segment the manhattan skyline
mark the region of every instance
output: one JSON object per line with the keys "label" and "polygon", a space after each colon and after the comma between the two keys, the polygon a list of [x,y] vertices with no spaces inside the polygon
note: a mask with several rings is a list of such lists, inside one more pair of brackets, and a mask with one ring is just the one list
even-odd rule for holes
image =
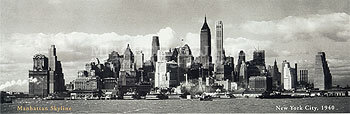
{"label": "manhattan skyline", "polygon": [[[273,65],[273,61],[277,59],[279,69],[283,60],[288,60],[293,64],[297,62],[299,69],[311,68],[315,61],[315,55],[320,51],[326,51],[327,59],[335,84],[345,85],[350,79],[350,52],[348,51],[350,43],[350,6],[342,6],[350,1],[342,1],[333,6],[334,2],[326,1],[305,3],[288,1],[284,2],[271,2],[280,5],[292,3],[290,7],[273,6],[266,8],[267,4],[254,8],[258,3],[238,1],[236,2],[220,1],[216,4],[207,5],[202,2],[194,7],[190,7],[193,2],[181,2],[175,3],[168,1],[160,3],[145,3],[141,9],[147,6],[162,6],[160,7],[150,7],[146,10],[135,13],[137,8],[119,9],[126,6],[137,5],[127,2],[109,3],[113,1],[94,2],[90,1],[78,5],[79,8],[73,8],[72,4],[67,1],[54,0],[48,1],[28,1],[33,4],[26,4],[22,2],[18,4],[14,2],[3,0],[1,4],[1,23],[5,26],[1,26],[1,61],[0,79],[1,87],[8,82],[21,80],[21,83],[26,83],[27,73],[32,66],[32,56],[37,53],[48,55],[47,48],[52,44],[56,45],[58,49],[57,54],[60,58],[65,76],[66,82],[70,82],[77,75],[76,71],[83,69],[83,66],[93,58],[99,58],[105,61],[110,51],[124,52],[126,45],[130,44],[132,50],[142,50],[145,54],[145,59],[149,61],[151,50],[152,35],[159,35],[161,50],[165,51],[172,48],[188,44],[193,52],[194,57],[199,57],[200,29],[206,14],[212,34],[212,52],[215,52],[215,21],[224,21],[224,48],[227,56],[233,56],[236,66],[239,50],[245,50],[247,60],[251,60],[254,49],[266,50],[266,65]],[[0,89],[15,91],[27,91],[27,89],[9,87]],[[247,6],[237,8],[240,12],[228,7],[224,4],[235,6],[240,5]],[[93,4],[111,8],[109,12],[100,7],[93,7]],[[40,8],[48,9],[39,13],[34,12]],[[190,8],[190,12],[185,12],[186,8]],[[287,10],[294,8],[301,10]],[[256,13],[260,10],[264,14]],[[96,50],[103,53],[96,54]],[[35,3],[39,8],[33,7]],[[90,8],[91,12],[85,11]],[[125,10],[129,12],[120,13]],[[216,56],[212,55],[214,61]],[[281,9],[277,11],[273,9]],[[345,82],[337,82],[341,80]]]}

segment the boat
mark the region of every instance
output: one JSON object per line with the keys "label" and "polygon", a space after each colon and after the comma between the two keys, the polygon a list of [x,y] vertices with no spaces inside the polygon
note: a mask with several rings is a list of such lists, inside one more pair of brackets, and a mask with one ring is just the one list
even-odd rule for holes
{"label": "boat", "polygon": [[134,92],[127,92],[123,97],[123,99],[127,100],[140,99],[142,98]]}
{"label": "boat", "polygon": [[42,99],[47,100],[65,100],[65,98],[63,97],[51,96],[49,96]]}
{"label": "boat", "polygon": [[261,94],[263,95],[258,96],[258,98],[263,99],[275,99],[290,98],[304,98],[304,96],[290,95],[282,95],[282,94],[278,92],[272,93],[266,93],[268,92]]}
{"label": "boat", "polygon": [[220,99],[230,99],[235,97],[231,94],[224,93],[226,94],[220,94],[218,95]]}
{"label": "boat", "polygon": [[205,95],[207,96],[202,96],[198,99],[201,101],[213,101],[213,97],[209,96],[211,95]]}
{"label": "boat", "polygon": [[164,94],[147,94],[145,99],[150,100],[155,100],[168,99],[168,96]]}

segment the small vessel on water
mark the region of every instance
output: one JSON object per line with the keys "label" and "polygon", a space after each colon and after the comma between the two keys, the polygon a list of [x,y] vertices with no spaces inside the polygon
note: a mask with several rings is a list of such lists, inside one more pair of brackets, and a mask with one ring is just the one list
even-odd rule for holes
{"label": "small vessel on water", "polygon": [[155,100],[168,99],[168,96],[164,94],[155,93],[153,94],[147,94],[145,99],[150,100]]}
{"label": "small vessel on water", "polygon": [[225,94],[218,94],[218,97],[221,99],[228,99],[235,98],[232,94],[228,93],[223,93]]}
{"label": "small vessel on water", "polygon": [[212,97],[209,95],[204,95],[200,97],[199,100],[202,101],[213,101],[213,97]]}
{"label": "small vessel on water", "polygon": [[63,97],[53,96],[49,96],[42,99],[47,100],[65,100],[65,98]]}
{"label": "small vessel on water", "polygon": [[123,95],[123,99],[128,100],[141,99],[141,95],[140,97],[137,93],[136,95],[136,92],[128,92]]}
{"label": "small vessel on water", "polygon": [[284,95],[279,92],[275,92],[271,93],[267,92],[265,92],[261,95],[257,97],[263,99],[274,99],[289,98],[304,98],[304,96],[290,95]]}

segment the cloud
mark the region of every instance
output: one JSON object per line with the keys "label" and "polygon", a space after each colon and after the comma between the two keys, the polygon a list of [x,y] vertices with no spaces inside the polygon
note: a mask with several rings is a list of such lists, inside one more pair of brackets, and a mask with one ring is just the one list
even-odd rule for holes
{"label": "cloud", "polygon": [[[14,90],[9,88],[17,88],[17,89],[23,86],[27,86],[28,84],[28,80],[19,80],[15,81],[17,80],[11,80],[13,81],[8,81],[5,83],[0,85],[0,90],[4,91],[5,90],[9,90],[13,91]],[[20,90],[25,91],[23,89]]]}
{"label": "cloud", "polygon": [[312,15],[301,17],[289,16],[279,20],[263,21],[249,21],[244,23],[239,26],[239,32],[243,34],[246,37],[251,38],[257,40],[276,40],[288,42],[288,41],[301,40],[306,40],[314,38],[318,39],[322,38],[326,38],[338,42],[346,42],[350,37],[350,15],[343,13],[330,13],[332,14],[316,15]]}

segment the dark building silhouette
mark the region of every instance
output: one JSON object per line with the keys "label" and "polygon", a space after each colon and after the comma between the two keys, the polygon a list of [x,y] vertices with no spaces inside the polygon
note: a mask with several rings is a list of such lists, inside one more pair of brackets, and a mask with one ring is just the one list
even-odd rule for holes
{"label": "dark building silhouette", "polygon": [[299,84],[303,87],[307,86],[309,82],[309,74],[308,70],[300,70],[300,73],[299,78],[300,76],[299,80]]}
{"label": "dark building silhouette", "polygon": [[280,89],[281,83],[281,72],[280,74],[278,67],[277,62],[275,59],[274,64],[269,71],[272,78],[272,87],[275,91],[276,90]]}
{"label": "dark building silhouette", "polygon": [[44,97],[48,96],[49,92],[49,79],[48,62],[48,58],[41,54],[35,54],[33,58],[33,69],[31,70],[29,70],[29,95],[32,96]]}
{"label": "dark building silhouette", "polygon": [[114,77],[114,78],[118,79],[116,78],[119,78],[119,72],[121,68],[121,63],[123,56],[119,55],[119,53],[115,51],[112,51],[109,55],[108,60],[107,58],[107,62],[109,62],[113,65]]}
{"label": "dark building silhouette", "polygon": [[[247,78],[245,79],[249,79],[247,85],[251,85],[250,83],[251,79],[250,81],[251,77],[253,79],[256,79],[252,77],[266,77],[265,78],[265,83],[266,87],[265,88],[266,90],[270,90],[271,88],[272,82],[272,78],[268,76],[268,73],[265,64],[265,51],[263,50],[255,50],[253,53],[253,60],[246,62],[247,66]],[[251,89],[250,86],[249,88]],[[259,79],[261,78],[257,78]],[[268,82],[270,83],[267,83]]]}
{"label": "dark building silhouette", "polygon": [[253,56],[253,60],[246,62],[248,63],[247,66],[248,70],[247,72],[248,78],[252,76],[265,76],[267,75],[265,63],[265,51],[263,50],[256,50],[255,52],[254,50]]}
{"label": "dark building silhouette", "polygon": [[153,36],[152,39],[152,54],[151,52],[152,56],[151,54],[151,60],[154,65],[155,65],[155,62],[157,62],[157,54],[158,50],[160,50],[159,36]]}
{"label": "dark building silhouette", "polygon": [[145,62],[143,68],[143,79],[144,77],[143,81],[145,82],[149,82],[154,85],[154,72],[155,70],[153,64],[150,60],[149,60]]}
{"label": "dark building silhouette", "polygon": [[233,77],[234,79],[234,58],[229,56],[224,58],[226,59],[225,60],[223,65],[224,67],[224,78],[223,78],[224,80],[228,79],[230,82],[234,80]]}
{"label": "dark building silhouette", "polygon": [[291,85],[295,85],[292,87],[294,88],[298,86],[298,79],[297,81],[298,76],[297,73],[298,75],[297,68],[297,63],[295,63],[295,67],[293,68],[291,68],[292,82],[294,83]]}
{"label": "dark building silhouette", "polygon": [[315,73],[313,77],[314,88],[318,88],[320,90],[326,90],[331,89],[332,85],[332,76],[329,69],[327,61],[326,62],[325,52],[318,52],[317,56],[316,54],[315,65]]}
{"label": "dark building silhouette", "polygon": [[[236,73],[233,80],[236,82],[240,82],[244,81],[245,78],[247,82],[247,79],[244,77],[242,76],[246,76],[246,73],[247,72],[241,73],[240,74],[242,63],[246,64],[244,63],[246,62],[245,58],[245,54],[243,50],[242,50],[239,52],[237,65],[236,68]],[[246,67],[244,70],[246,71]],[[245,75],[243,75],[244,73]]]}
{"label": "dark building silhouette", "polygon": [[200,36],[200,62],[203,66],[204,69],[209,69],[209,67],[212,61],[211,52],[211,32],[206,20],[206,16],[204,22],[204,23],[201,29]]}
{"label": "dark building silhouette", "polygon": [[254,65],[258,65],[265,66],[265,50],[257,50],[253,52],[253,61],[252,61]]}

